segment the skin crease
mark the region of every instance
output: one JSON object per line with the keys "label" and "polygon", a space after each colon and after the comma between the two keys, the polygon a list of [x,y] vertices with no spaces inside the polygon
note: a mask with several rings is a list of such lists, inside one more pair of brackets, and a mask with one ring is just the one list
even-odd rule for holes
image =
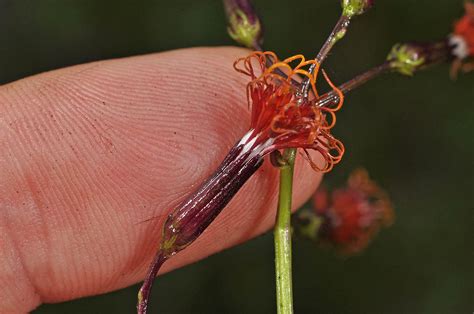
{"label": "skin crease", "polygon": [[[161,226],[167,213],[197,187],[220,163],[230,148],[248,130],[249,114],[245,93],[246,77],[235,72],[231,66],[236,58],[247,55],[248,51],[239,48],[224,47],[220,48],[194,48],[115,60],[97,62],[53,71],[0,86],[0,277],[0,313],[22,313],[30,311],[44,302],[58,302],[119,289],[141,281],[159,243]],[[268,230],[274,223],[279,173],[267,160],[220,215],[194,244],[167,262],[161,272],[167,272],[252,238]],[[294,208],[303,204],[315,190],[321,179],[302,158],[298,157],[295,178]]]}

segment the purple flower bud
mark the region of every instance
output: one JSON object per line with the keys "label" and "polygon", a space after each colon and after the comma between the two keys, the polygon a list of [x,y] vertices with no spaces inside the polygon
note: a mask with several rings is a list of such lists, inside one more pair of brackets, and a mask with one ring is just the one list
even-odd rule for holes
{"label": "purple flower bud", "polygon": [[261,23],[250,1],[248,0],[224,0],[224,5],[229,25],[228,26],[228,33],[235,41],[249,48],[259,50],[263,40],[263,33]]}
{"label": "purple flower bud", "polygon": [[429,43],[421,43],[413,42],[401,44],[396,44],[392,49],[387,58],[388,63],[389,62],[392,69],[402,74],[411,76],[418,70],[434,64],[446,61],[452,58],[452,49],[446,40],[444,41]]}
{"label": "purple flower bud", "polygon": [[229,153],[220,166],[211,177],[198,188],[190,197],[175,208],[169,216],[164,225],[162,244],[161,248],[166,257],[172,256],[195,241],[224,208],[242,186],[263,163],[263,155],[256,150],[250,150],[243,143],[239,142]]}

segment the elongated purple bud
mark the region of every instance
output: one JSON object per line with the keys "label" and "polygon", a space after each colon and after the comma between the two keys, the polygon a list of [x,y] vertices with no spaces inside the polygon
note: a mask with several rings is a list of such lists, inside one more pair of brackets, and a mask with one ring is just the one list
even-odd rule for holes
{"label": "elongated purple bud", "polygon": [[142,314],[147,313],[148,302],[154,280],[160,268],[167,259],[185,248],[196,240],[226,206],[244,184],[259,168],[263,162],[263,150],[268,147],[263,144],[255,146],[255,139],[250,139],[251,131],[233,147],[216,171],[192,194],[175,208],[169,215],[164,225],[160,248],[153,261],[138,295],[137,313]]}
{"label": "elongated purple bud", "polygon": [[162,244],[161,248],[166,256],[170,256],[185,248],[200,236],[202,232],[206,229],[233,197],[242,186],[261,165],[263,161],[263,157],[250,150],[244,152],[244,144],[234,146],[220,166],[212,176],[205,182],[188,198],[174,209],[166,221],[164,225]]}

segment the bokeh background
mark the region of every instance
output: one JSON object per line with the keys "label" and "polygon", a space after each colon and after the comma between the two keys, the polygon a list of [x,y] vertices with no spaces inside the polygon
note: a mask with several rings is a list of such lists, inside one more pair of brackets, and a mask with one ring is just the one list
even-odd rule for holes
{"label": "bokeh background", "polygon": [[[409,78],[396,75],[387,75],[350,94],[343,109],[338,115],[338,124],[333,133],[346,144],[347,152],[342,163],[325,178],[325,184],[338,185],[344,182],[351,169],[363,165],[369,170],[373,178],[389,191],[395,204],[397,219],[393,227],[384,231],[361,256],[343,258],[303,240],[294,240],[294,288],[296,313],[360,314],[383,313],[473,313],[473,133],[474,73],[463,75],[455,83],[448,78],[449,65],[441,65]],[[225,32],[225,17],[219,0],[184,1],[105,0],[0,0],[0,84],[48,70],[91,61],[196,46],[234,45]],[[161,277],[154,291],[153,313],[275,313],[275,298],[272,235],[267,234],[242,245]],[[463,14],[462,0],[398,0],[394,1],[378,1],[376,8],[356,20],[344,41],[337,46],[325,66],[336,83],[383,61],[391,45],[398,41],[438,39],[450,32],[454,20]],[[265,47],[285,56],[301,52],[308,56],[314,56],[339,15],[339,0],[256,0],[256,4],[266,27]],[[59,304],[41,306],[35,313],[133,313],[137,286],[111,293]]]}

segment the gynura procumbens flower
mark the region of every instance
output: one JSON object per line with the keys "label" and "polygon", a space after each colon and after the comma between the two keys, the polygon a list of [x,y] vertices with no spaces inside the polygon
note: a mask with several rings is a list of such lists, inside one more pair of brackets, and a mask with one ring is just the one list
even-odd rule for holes
{"label": "gynura procumbens flower", "polygon": [[303,209],[296,214],[294,220],[294,228],[296,233],[321,245],[334,248],[340,253],[346,256],[359,253],[365,249],[381,228],[390,226],[394,219],[394,212],[389,196],[377,183],[370,179],[367,170],[359,168],[353,171],[350,175],[346,185],[331,191],[324,187],[319,187],[313,196],[313,209]]}
{"label": "gynura procumbens flower", "polygon": [[[333,137],[330,132],[336,121],[335,113],[342,105],[344,97],[341,91],[323,74],[329,84],[338,96],[338,102],[329,102],[330,106],[316,106],[317,101],[321,98],[316,89],[316,82],[319,66],[316,60],[307,60],[300,54],[281,61],[271,52],[254,52],[247,57],[237,60],[234,64],[235,70],[250,77],[250,81],[247,86],[248,103],[251,108],[251,121],[249,131],[238,141],[212,176],[184,201],[171,211],[165,223],[159,250],[149,270],[139,294],[138,313],[145,313],[153,281],[161,265],[170,257],[188,246],[201,235],[242,186],[262,164],[265,156],[272,152],[287,148],[303,148],[307,157],[314,170],[326,172],[332,169],[333,165],[339,162],[344,152],[344,147],[341,142]],[[309,97],[300,97],[298,81],[304,78],[310,81],[311,92]],[[311,159],[307,150],[314,150],[322,156],[323,163],[319,164]],[[308,73],[307,68],[312,66],[317,70]]]}

